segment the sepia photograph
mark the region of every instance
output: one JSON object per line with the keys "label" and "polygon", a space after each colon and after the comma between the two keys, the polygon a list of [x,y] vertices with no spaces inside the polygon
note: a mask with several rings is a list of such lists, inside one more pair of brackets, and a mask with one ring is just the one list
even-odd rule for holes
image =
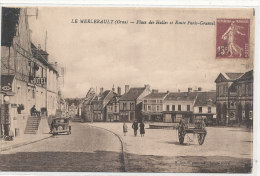
{"label": "sepia photograph", "polygon": [[118,173],[193,173],[250,174],[254,173],[253,145],[254,106],[255,20],[255,8],[190,8],[156,7],[96,7],[12,6],[1,6],[1,50],[0,129],[1,133],[0,158],[0,171],[4,173],[13,172],[49,172]]}

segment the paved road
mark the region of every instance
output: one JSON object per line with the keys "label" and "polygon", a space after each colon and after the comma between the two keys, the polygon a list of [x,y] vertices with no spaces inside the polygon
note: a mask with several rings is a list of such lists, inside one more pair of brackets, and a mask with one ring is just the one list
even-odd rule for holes
{"label": "paved road", "polygon": [[3,171],[70,171],[93,172],[105,171],[108,172],[120,172],[124,171],[121,152],[121,143],[115,135],[104,130],[91,127],[77,123],[72,123],[72,135],[59,135],[39,142],[0,153],[0,170]]}

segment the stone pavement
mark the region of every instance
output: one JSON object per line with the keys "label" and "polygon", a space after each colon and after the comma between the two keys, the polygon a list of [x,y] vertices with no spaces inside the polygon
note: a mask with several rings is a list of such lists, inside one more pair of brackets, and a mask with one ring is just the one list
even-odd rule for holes
{"label": "stone pavement", "polygon": [[11,149],[12,149],[26,145],[34,143],[48,138],[52,136],[52,134],[44,133],[46,134],[24,134],[18,137],[14,137],[13,141],[3,141],[5,140],[1,139],[0,151],[5,151]]}
{"label": "stone pavement", "polygon": [[250,159],[252,157],[253,145],[253,133],[249,130],[244,128],[224,127],[207,127],[207,135],[205,141],[203,145],[199,145],[195,135],[194,141],[189,141],[193,139],[192,133],[185,137],[185,145],[180,145],[177,136],[177,131],[172,129],[149,129],[149,124],[145,124],[145,136],[141,137],[138,130],[138,136],[135,138],[133,130],[131,127],[132,123],[127,123],[128,128],[128,132],[126,136],[123,135],[123,123],[88,123],[85,125],[90,125],[99,127],[107,129],[116,133],[121,137],[126,145],[126,149],[127,153],[142,155],[167,156],[206,156],[204,157],[213,156],[224,156],[240,158],[246,158]]}

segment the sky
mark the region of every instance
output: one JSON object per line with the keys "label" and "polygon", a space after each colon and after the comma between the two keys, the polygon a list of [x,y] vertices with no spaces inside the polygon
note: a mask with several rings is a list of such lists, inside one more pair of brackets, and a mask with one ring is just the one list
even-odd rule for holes
{"label": "sky", "polygon": [[[110,89],[114,86],[120,86],[124,94],[124,85],[130,85],[130,87],[141,87],[148,83],[152,88],[161,91],[187,91],[188,87],[196,88],[201,86],[203,90],[216,90],[215,80],[220,72],[244,72],[253,68],[253,38],[251,35],[250,55],[250,59],[216,59],[216,25],[188,25],[174,24],[177,21],[195,21],[214,22],[218,18],[251,18],[252,10],[244,9],[230,10],[210,9],[175,9],[167,8],[161,9],[157,8],[130,8],[66,7],[39,7],[37,20],[34,16],[29,17],[29,26],[32,31],[32,40],[36,45],[40,44],[44,50],[45,46],[46,30],[47,32],[47,42],[46,49],[49,54],[49,60],[57,61],[59,65],[66,67],[65,83],[62,89],[63,95],[70,98],[77,97],[84,97],[91,86],[98,91],[101,86],[105,89]],[[108,24],[72,23],[72,19],[106,19],[113,20],[128,21],[128,24]],[[154,21],[158,20],[173,21],[173,24],[147,24],[151,20]],[[30,8],[27,13],[35,14],[35,8]],[[137,20],[148,21],[144,24],[136,24]],[[253,32],[252,23],[250,32]]]}

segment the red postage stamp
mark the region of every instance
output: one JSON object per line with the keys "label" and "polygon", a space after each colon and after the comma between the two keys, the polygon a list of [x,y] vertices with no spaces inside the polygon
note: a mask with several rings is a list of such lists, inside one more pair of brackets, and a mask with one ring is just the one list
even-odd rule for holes
{"label": "red postage stamp", "polygon": [[250,20],[248,19],[217,19],[216,34],[216,57],[219,58],[248,58],[249,56],[249,50]]}

